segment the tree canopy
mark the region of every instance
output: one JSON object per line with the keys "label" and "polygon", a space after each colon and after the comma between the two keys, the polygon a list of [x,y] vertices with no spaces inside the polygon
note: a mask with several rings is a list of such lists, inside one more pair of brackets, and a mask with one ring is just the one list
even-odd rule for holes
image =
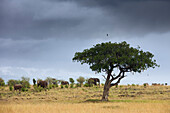
{"label": "tree canopy", "polygon": [[74,61],[82,62],[80,63],[82,64],[86,63],[89,64],[92,71],[100,72],[102,71],[107,72],[112,68],[118,68],[122,71],[127,72],[139,72],[139,73],[143,70],[145,70],[150,67],[154,68],[159,65],[156,64],[156,60],[153,60],[154,55],[153,54],[149,52],[145,52],[142,50],[140,50],[140,47],[136,48],[130,47],[129,43],[128,45],[124,40],[124,42],[118,43],[113,43],[109,42],[98,44],[93,47],[89,49],[86,49],[82,52],[76,52],[74,57],[73,60]]}

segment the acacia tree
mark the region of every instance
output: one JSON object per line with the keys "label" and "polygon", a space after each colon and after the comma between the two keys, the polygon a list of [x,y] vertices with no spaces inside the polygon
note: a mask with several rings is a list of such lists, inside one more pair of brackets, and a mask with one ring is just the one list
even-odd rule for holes
{"label": "acacia tree", "polygon": [[[106,79],[103,92],[102,101],[108,101],[109,89],[113,86],[118,85],[122,79],[126,76],[125,73],[128,72],[136,72],[140,73],[145,70],[151,67],[154,68],[158,66],[158,67],[160,66],[156,64],[156,60],[153,59],[154,55],[153,54],[149,52],[145,52],[142,50],[140,50],[140,47],[134,48],[132,47],[124,41],[125,42],[117,43],[113,43],[109,42],[98,44],[93,47],[89,49],[86,49],[82,52],[76,52],[74,57],[73,60],[74,61],[80,62],[82,64],[86,63],[90,65],[90,68],[94,71],[98,73],[102,72],[106,72],[106,76],[103,77]],[[114,69],[116,69],[116,68],[120,71],[116,74]]]}

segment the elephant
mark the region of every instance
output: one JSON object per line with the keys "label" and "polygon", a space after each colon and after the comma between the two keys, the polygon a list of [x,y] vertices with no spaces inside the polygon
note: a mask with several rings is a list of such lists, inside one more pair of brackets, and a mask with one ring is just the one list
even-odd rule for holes
{"label": "elephant", "polygon": [[88,81],[89,86],[93,85],[91,84],[97,85],[97,81],[98,83],[100,88],[100,80],[97,78],[90,78]]}
{"label": "elephant", "polygon": [[48,83],[46,82],[48,81],[37,81],[37,86],[40,86],[44,88],[47,88]]}
{"label": "elephant", "polygon": [[69,82],[67,81],[61,81],[61,85],[69,85]]}
{"label": "elephant", "polygon": [[18,90],[21,91],[22,85],[20,84],[15,84],[14,86],[14,90]]}

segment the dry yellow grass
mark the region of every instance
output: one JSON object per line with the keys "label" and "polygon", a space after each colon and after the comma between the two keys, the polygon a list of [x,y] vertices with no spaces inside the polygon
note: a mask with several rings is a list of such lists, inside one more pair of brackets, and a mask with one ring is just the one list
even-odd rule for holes
{"label": "dry yellow grass", "polygon": [[114,88],[114,87],[110,89],[110,97],[109,95],[110,102],[103,102],[97,101],[102,98],[101,97],[102,95],[103,87],[99,88],[94,87],[92,88],[88,88],[84,87],[80,88],[72,88],[74,89],[68,88],[69,89],[63,88],[65,89],[58,88],[52,89],[49,91],[35,92],[31,91],[19,93],[20,92],[12,92],[6,87],[5,89],[1,88],[0,91],[0,113],[114,113],[166,113],[170,113],[170,86],[160,86],[152,87],[152,86],[145,88],[141,86],[130,87],[128,86],[123,86],[119,88]]}
{"label": "dry yellow grass", "polygon": [[0,113],[114,113],[112,112],[117,113],[170,113],[170,105],[167,103],[81,103],[77,104],[65,103],[45,103],[35,104],[27,103],[29,104],[23,103],[25,104],[10,104],[2,105],[1,103],[0,109]]}

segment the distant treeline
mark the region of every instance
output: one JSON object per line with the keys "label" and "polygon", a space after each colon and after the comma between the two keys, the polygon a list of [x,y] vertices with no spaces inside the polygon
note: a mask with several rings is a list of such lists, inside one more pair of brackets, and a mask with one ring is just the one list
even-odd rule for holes
{"label": "distant treeline", "polygon": [[[19,80],[11,79],[7,81],[7,83],[6,85],[4,81],[1,77],[0,80],[0,86],[6,86],[4,85],[13,86],[16,84],[21,84],[25,87],[29,88],[30,86],[30,78],[28,77],[21,77],[21,80]],[[57,85],[62,83],[63,81],[67,82],[71,84],[75,84],[75,80],[73,78],[69,78],[69,81],[61,80],[55,79],[57,78],[47,77],[45,80],[41,79],[40,78],[36,80],[34,77],[32,81],[33,85],[36,85],[38,81],[45,81],[49,84],[47,85],[52,85],[52,84],[56,85],[57,83]],[[80,87],[82,85],[87,84],[89,83],[89,79],[85,79],[84,77],[80,76],[80,77],[76,79],[78,85],[79,83]],[[90,81],[93,82],[95,81]]]}

